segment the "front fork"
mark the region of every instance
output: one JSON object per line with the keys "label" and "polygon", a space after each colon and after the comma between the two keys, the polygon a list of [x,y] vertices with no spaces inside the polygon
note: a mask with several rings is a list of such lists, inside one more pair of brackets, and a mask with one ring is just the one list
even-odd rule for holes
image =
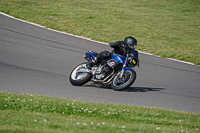
{"label": "front fork", "polygon": [[127,67],[126,66],[126,64],[128,59],[128,55],[127,53],[126,59],[123,65],[122,69],[122,70],[120,74],[119,78],[122,78],[124,73],[125,69],[124,70],[123,68]]}

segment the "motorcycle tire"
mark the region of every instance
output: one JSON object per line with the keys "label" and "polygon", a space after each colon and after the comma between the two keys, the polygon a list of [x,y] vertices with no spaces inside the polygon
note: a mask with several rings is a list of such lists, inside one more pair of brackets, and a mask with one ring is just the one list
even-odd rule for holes
{"label": "motorcycle tire", "polygon": [[120,91],[124,90],[129,87],[135,82],[136,76],[136,72],[132,69],[126,69],[125,71],[124,69],[124,73],[122,77],[123,78],[119,78],[119,74],[116,75],[113,79],[112,84],[111,82],[111,87],[116,91]]}
{"label": "motorcycle tire", "polygon": [[80,64],[74,68],[70,74],[70,75],[69,79],[71,84],[75,86],[79,86],[83,85],[89,81],[90,81],[90,80],[92,77],[92,75],[88,73],[84,72],[86,73],[78,73],[77,75],[76,70],[81,67],[85,67],[86,69],[86,63],[82,63]]}

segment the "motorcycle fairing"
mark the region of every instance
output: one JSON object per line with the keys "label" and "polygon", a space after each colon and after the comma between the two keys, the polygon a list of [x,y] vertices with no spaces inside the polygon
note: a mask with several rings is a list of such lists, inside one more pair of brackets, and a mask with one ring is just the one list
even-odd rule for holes
{"label": "motorcycle fairing", "polygon": [[137,50],[130,50],[130,53],[133,53],[136,58],[137,56],[137,59],[139,55]]}

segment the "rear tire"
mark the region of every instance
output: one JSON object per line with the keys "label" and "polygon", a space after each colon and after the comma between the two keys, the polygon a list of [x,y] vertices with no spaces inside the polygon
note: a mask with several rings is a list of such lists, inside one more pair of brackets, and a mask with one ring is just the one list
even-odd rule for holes
{"label": "rear tire", "polygon": [[136,72],[132,69],[128,69],[124,70],[124,73],[122,78],[119,78],[119,74],[116,75],[113,80],[111,84],[112,88],[116,91],[120,91],[124,90],[129,87],[133,84],[136,78]]}
{"label": "rear tire", "polygon": [[90,81],[90,80],[92,77],[92,75],[86,72],[84,73],[77,73],[76,70],[80,68],[87,68],[86,65],[86,63],[82,63],[80,64],[74,68],[70,74],[70,75],[69,79],[71,84],[75,86],[79,86],[83,85],[89,81]]}

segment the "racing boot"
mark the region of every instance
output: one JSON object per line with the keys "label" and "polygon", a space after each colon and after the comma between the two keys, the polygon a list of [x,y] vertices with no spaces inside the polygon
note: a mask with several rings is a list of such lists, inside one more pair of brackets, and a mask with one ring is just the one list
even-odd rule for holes
{"label": "racing boot", "polygon": [[89,60],[86,64],[86,66],[90,71],[93,65],[93,63],[91,59],[90,62]]}
{"label": "racing boot", "polygon": [[90,60],[86,63],[86,66],[90,71],[91,69],[94,65],[98,63],[98,58],[100,57],[94,57],[94,58]]}

